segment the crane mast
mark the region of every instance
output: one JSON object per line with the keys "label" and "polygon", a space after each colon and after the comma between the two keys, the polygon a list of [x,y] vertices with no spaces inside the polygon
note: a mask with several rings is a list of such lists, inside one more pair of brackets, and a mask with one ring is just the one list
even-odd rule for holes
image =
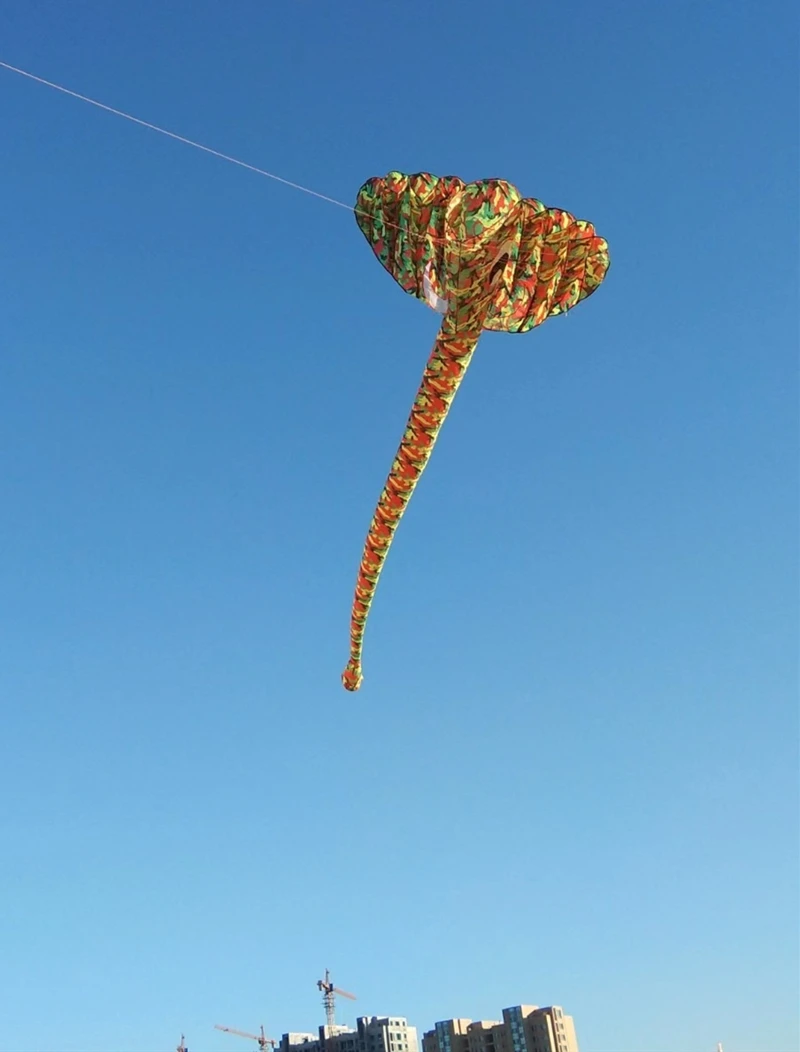
{"label": "crane mast", "polygon": [[317,987],[323,994],[323,1004],[326,1016],[326,1023],[329,1028],[335,1026],[335,999],[337,995],[342,996],[351,1000],[356,1000],[355,995],[334,986],[331,980],[329,970],[326,968],[324,979],[317,980]]}

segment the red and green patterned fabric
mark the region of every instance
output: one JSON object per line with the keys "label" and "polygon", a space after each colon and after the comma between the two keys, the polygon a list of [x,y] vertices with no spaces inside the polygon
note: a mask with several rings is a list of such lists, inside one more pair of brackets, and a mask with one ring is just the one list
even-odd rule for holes
{"label": "red and green patterned fabric", "polygon": [[568,311],[599,288],[609,268],[608,246],[590,223],[532,198],[523,198],[513,185],[498,179],[465,184],[459,178],[391,172],[384,177],[370,179],[360,188],[355,207],[356,221],[380,262],[406,292],[424,301],[444,317],[394,461],[370,525],[357,578],[350,628],[350,658],[341,679],[347,690],[358,690],[363,678],[361,664],[364,629],[382,567],[399,521],[429,458],[443,422],[484,329],[515,333],[528,331],[552,316]]}

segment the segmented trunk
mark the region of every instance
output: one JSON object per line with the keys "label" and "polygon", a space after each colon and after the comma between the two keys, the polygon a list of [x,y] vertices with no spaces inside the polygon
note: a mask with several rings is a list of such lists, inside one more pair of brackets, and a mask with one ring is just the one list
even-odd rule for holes
{"label": "segmented trunk", "polygon": [[380,498],[368,532],[358,574],[351,616],[350,641],[350,658],[342,677],[343,686],[350,691],[357,691],[363,679],[361,664],[364,629],[379,577],[395,532],[416,485],[429,459],[440,430],[472,357],[482,329],[469,333],[457,332],[454,317],[448,314],[444,319],[424,372],[399,448]]}

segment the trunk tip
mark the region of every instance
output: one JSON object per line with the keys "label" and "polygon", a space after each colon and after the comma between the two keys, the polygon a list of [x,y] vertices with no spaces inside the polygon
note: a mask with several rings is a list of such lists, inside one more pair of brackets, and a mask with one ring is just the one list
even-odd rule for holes
{"label": "trunk tip", "polygon": [[363,681],[363,677],[360,663],[351,659],[341,677],[344,688],[349,691],[354,692],[359,689]]}

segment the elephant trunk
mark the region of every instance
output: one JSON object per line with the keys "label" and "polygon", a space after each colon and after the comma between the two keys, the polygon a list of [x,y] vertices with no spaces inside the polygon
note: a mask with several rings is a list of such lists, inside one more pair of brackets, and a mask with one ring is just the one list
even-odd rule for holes
{"label": "elephant trunk", "polygon": [[440,430],[476,348],[481,330],[466,332],[458,331],[454,313],[445,316],[424,372],[401,442],[369,528],[358,573],[351,617],[350,640],[350,658],[342,677],[343,686],[350,691],[358,690],[363,680],[361,663],[364,629],[379,577],[395,532],[416,485],[429,459]]}

